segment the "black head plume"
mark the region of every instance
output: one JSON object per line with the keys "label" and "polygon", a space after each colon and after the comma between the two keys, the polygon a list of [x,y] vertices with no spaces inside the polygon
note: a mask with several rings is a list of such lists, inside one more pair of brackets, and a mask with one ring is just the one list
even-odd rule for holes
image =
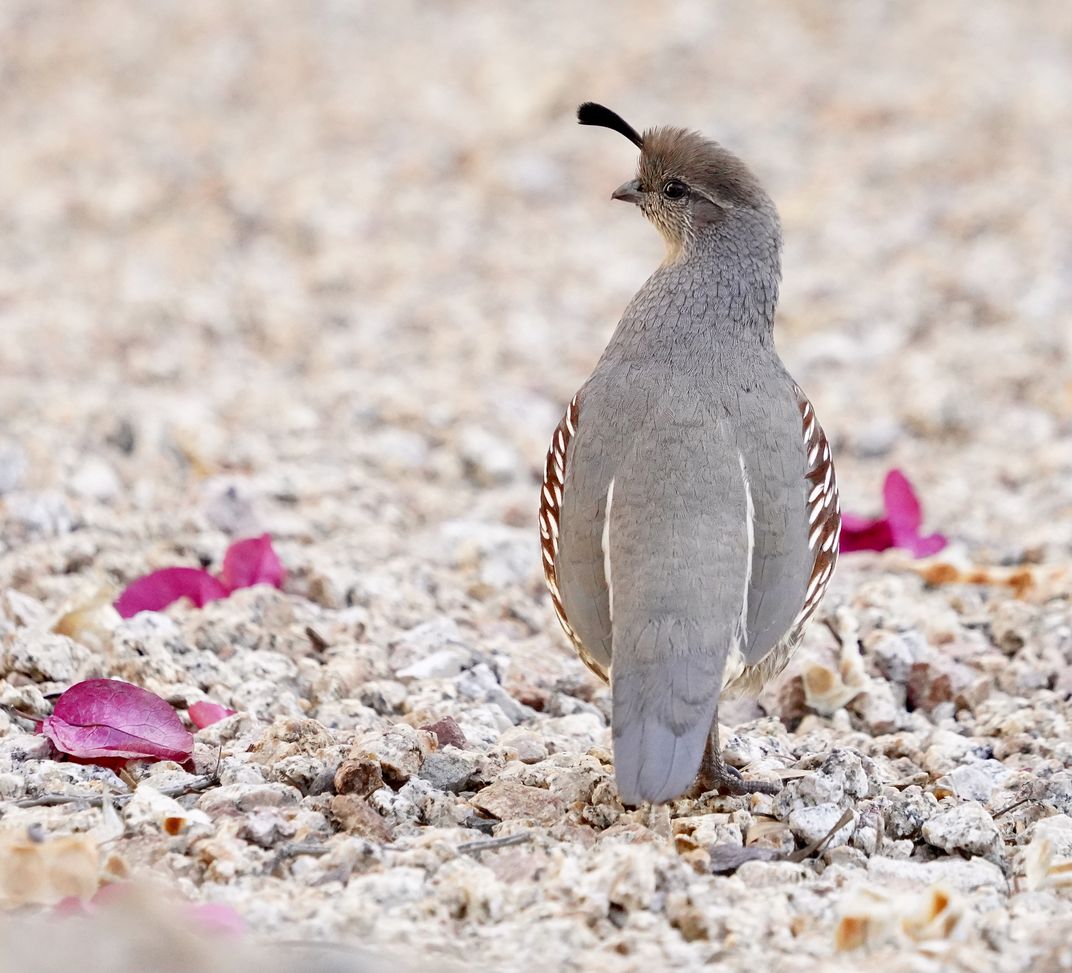
{"label": "black head plume", "polygon": [[602,105],[591,102],[586,102],[578,107],[577,116],[579,124],[609,128],[623,135],[639,148],[643,149],[643,138],[618,114]]}

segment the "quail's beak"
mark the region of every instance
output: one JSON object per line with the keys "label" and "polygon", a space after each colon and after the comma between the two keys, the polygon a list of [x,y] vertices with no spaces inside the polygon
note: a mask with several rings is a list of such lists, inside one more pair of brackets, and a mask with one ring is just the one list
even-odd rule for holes
{"label": "quail's beak", "polygon": [[636,178],[618,187],[612,194],[612,199],[616,200],[620,200],[636,204],[640,203],[644,196],[639,182]]}

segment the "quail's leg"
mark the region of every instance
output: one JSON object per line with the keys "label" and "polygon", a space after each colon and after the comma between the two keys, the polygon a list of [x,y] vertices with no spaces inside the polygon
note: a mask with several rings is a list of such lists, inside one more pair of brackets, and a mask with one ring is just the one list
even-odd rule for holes
{"label": "quail's leg", "polygon": [[745,779],[736,768],[726,765],[721,756],[718,734],[718,721],[716,716],[709,734],[695,789],[700,794],[712,791],[725,796],[739,796],[753,793],[776,794],[781,790],[782,784],[776,781],[762,781]]}

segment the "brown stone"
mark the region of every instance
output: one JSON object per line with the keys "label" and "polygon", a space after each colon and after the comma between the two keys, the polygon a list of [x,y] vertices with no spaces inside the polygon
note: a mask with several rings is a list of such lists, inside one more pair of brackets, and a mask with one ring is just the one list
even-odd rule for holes
{"label": "brown stone", "polygon": [[953,699],[953,690],[949,673],[939,670],[928,662],[918,662],[911,665],[906,686],[909,709],[920,709],[929,713],[936,705]]}
{"label": "brown stone", "polygon": [[523,819],[542,824],[551,824],[562,816],[565,809],[562,801],[545,789],[526,785],[512,780],[499,780],[482,790],[470,800],[470,805],[502,821]]}
{"label": "brown stone", "polygon": [[354,794],[341,794],[333,797],[330,803],[330,813],[339,829],[349,834],[361,836],[377,842],[386,843],[392,841],[393,835],[391,827],[368,803],[365,799]]}
{"label": "brown stone", "polygon": [[778,681],[768,689],[768,696],[772,697],[769,712],[776,713],[787,727],[795,727],[809,711],[807,704],[803,678],[798,675]]}
{"label": "brown stone", "polygon": [[420,728],[432,733],[437,739],[440,747],[450,745],[462,749],[467,749],[467,741],[458,723],[452,717],[448,716]]}
{"label": "brown stone", "polygon": [[397,723],[383,730],[370,732],[356,742],[349,755],[349,760],[371,760],[378,763],[384,782],[397,790],[418,773],[425,755],[432,750],[433,744],[429,736],[404,723]]}
{"label": "brown stone", "polygon": [[340,765],[334,776],[334,786],[336,794],[354,794],[364,798],[385,785],[379,762],[367,757],[345,759]]}

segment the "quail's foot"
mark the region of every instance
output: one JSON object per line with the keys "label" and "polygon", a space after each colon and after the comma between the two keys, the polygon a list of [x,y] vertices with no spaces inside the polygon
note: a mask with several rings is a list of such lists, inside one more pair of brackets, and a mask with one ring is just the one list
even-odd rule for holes
{"label": "quail's foot", "polygon": [[737,769],[726,764],[722,758],[718,738],[717,717],[708,738],[699,773],[689,796],[695,798],[710,792],[714,792],[722,796],[741,796],[754,793],[773,795],[778,793],[782,787],[781,781],[763,781],[744,778]]}
{"label": "quail's foot", "polygon": [[744,778],[736,768],[727,765],[720,760],[716,766],[711,768],[703,767],[695,785],[696,797],[713,791],[722,796],[740,796],[755,793],[774,795],[782,789],[782,783],[778,781],[768,781]]}

